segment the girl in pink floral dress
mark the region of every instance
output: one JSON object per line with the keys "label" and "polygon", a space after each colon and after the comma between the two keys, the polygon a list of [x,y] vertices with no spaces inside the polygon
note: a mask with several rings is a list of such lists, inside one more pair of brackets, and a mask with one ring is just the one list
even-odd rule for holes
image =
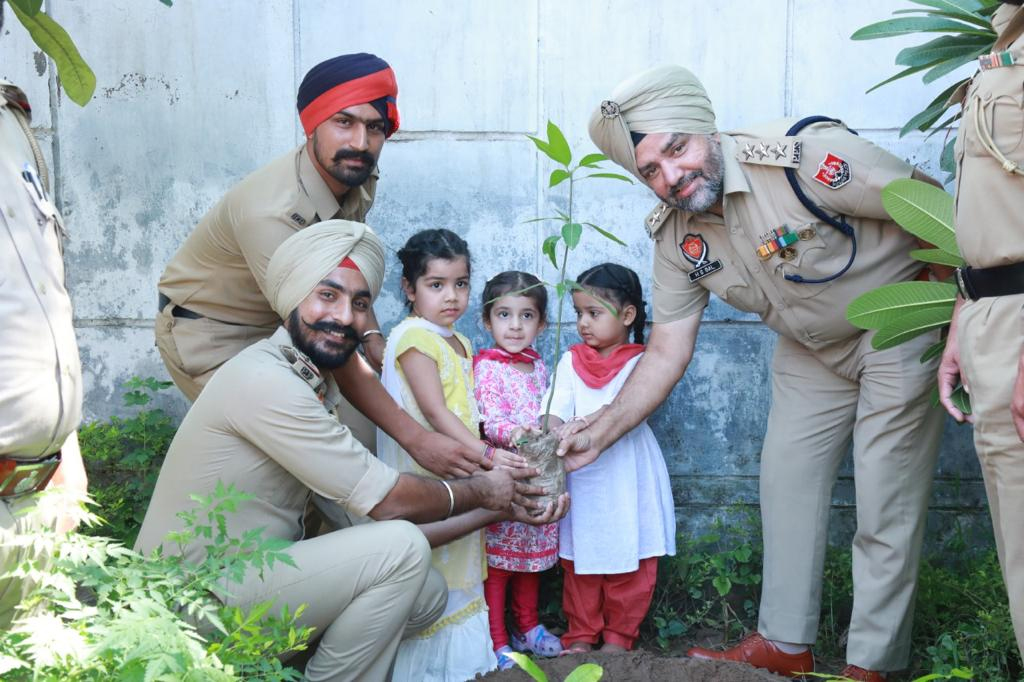
{"label": "girl in pink floral dress", "polygon": [[[483,322],[495,341],[495,347],[480,352],[474,357],[475,393],[483,423],[484,436],[495,446],[512,450],[520,427],[536,423],[536,417],[540,412],[540,399],[547,387],[548,370],[532,344],[545,325],[547,296],[545,288],[534,275],[509,270],[488,281],[483,293]],[[515,664],[506,654],[514,650],[554,657],[561,651],[560,640],[539,623],[538,604],[540,573],[557,562],[558,542],[558,525],[531,526],[516,522],[502,522],[488,527],[486,531],[488,574],[484,584],[485,598],[488,606],[490,631],[500,669],[506,669]],[[506,593],[511,592],[511,611],[516,626],[510,636],[505,625]]]}

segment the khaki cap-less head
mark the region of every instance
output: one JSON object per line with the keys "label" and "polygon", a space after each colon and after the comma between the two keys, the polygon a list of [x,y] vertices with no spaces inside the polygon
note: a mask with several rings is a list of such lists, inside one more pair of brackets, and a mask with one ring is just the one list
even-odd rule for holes
{"label": "khaki cap-less head", "polygon": [[636,166],[634,145],[629,132],[649,134],[672,132],[695,134],[712,134],[717,132],[714,110],[704,87],[694,74],[681,66],[665,65],[645,71],[622,82],[614,89],[610,98],[601,103],[591,117],[589,125],[590,137],[601,152],[643,181]]}
{"label": "khaki cap-less head", "polygon": [[374,300],[379,293],[384,279],[385,262],[383,245],[373,230],[363,223],[344,220],[328,220],[298,231],[282,243],[273,254],[266,272],[266,294],[273,308],[283,320],[302,302],[323,278],[337,268],[347,256],[353,261],[365,278]]}

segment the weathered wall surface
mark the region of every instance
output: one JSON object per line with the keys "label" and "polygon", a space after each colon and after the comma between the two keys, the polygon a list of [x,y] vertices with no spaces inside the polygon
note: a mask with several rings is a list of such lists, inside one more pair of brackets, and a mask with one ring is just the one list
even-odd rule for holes
{"label": "weathered wall surface", "polygon": [[[465,234],[474,252],[474,287],[501,269],[545,270],[539,249],[546,228],[523,221],[546,212],[548,165],[525,138],[554,119],[580,151],[591,151],[585,128],[590,111],[623,78],[654,63],[678,62],[699,73],[711,94],[723,130],[766,119],[820,113],[837,116],[893,152],[936,174],[942,136],[897,138],[898,127],[935,94],[912,81],[864,95],[866,88],[892,73],[898,42],[854,43],[847,38],[857,27],[887,17],[893,5],[886,0],[649,1],[536,0],[499,2],[400,0],[388,4],[318,0],[177,2],[169,9],[154,0],[48,0],[47,10],[68,28],[100,81],[93,102],[80,109],[58,91],[53,70],[10,14],[0,42],[0,75],[24,87],[35,107],[34,125],[52,158],[57,196],[71,230],[67,258],[87,384],[86,418],[100,418],[120,410],[120,383],[132,375],[166,376],[151,341],[157,280],[163,266],[206,210],[236,181],[301,140],[293,96],[305,70],[324,58],[343,52],[372,51],[389,60],[398,74],[403,129],[386,144],[382,157],[380,191],[369,221],[396,250],[413,231],[443,225]],[[668,458],[682,522],[693,529],[735,513],[733,505],[756,505],[758,461],[769,401],[767,366],[774,336],[755,319],[716,301],[706,312],[697,355],[687,375],[652,421]],[[655,201],[641,186],[582,185],[578,211],[620,235],[630,245],[623,249],[590,234],[573,271],[610,258],[635,267],[649,285],[650,248],[641,223]],[[960,521],[968,538],[984,536],[984,496],[968,430],[949,426],[942,450],[931,519],[930,542],[949,535]],[[834,536],[845,538],[853,524],[852,464],[845,463],[836,490]],[[376,310],[387,327],[398,321],[402,313],[394,269]],[[475,308],[459,324],[479,345],[486,342]],[[184,400],[168,398],[169,408],[183,412]]]}

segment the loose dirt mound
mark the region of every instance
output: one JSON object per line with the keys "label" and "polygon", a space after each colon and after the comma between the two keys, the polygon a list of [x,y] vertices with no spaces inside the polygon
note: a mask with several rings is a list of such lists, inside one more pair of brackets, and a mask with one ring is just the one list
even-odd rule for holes
{"label": "loose dirt mound", "polygon": [[[672,658],[660,657],[644,651],[637,651],[626,654],[604,654],[600,652],[549,659],[534,659],[540,668],[544,670],[552,682],[561,682],[574,668],[583,663],[596,663],[604,669],[603,682],[754,682],[777,681],[786,679],[743,664],[683,658]],[[529,682],[533,679],[523,671],[517,668],[509,671],[493,672],[481,678],[490,682]]]}

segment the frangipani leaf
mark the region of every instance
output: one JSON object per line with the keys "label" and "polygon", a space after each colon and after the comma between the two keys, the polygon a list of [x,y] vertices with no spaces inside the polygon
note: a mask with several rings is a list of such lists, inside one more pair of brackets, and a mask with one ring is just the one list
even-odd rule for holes
{"label": "frangipani leaf", "polygon": [[991,29],[987,30],[958,21],[939,17],[922,16],[924,17],[910,17],[891,19],[868,25],[859,29],[851,35],[851,40],[866,40],[891,37],[922,32],[941,32],[959,34],[969,34],[986,35],[991,33]]}
{"label": "frangipani leaf", "polygon": [[950,266],[953,267],[960,267],[964,265],[964,260],[960,257],[951,255],[940,249],[917,249],[910,251],[909,255],[916,260],[924,262]]}
{"label": "frangipani leaf", "polygon": [[854,326],[863,329],[876,329],[898,322],[910,314],[926,310],[940,310],[950,317],[957,293],[955,285],[937,282],[918,282],[902,282],[886,285],[860,295],[849,304],[846,311],[847,320]]}
{"label": "frangipani leaf", "polygon": [[42,4],[42,0],[8,0],[11,5],[16,7],[26,15],[33,16],[41,10]]}
{"label": "frangipani leaf", "polygon": [[946,340],[942,339],[931,346],[923,353],[919,360],[923,364],[942,354],[946,346]]}
{"label": "frangipani leaf", "polygon": [[988,53],[991,46],[985,46],[979,47],[968,53],[957,57],[951,58],[936,66],[923,75],[922,80],[926,85],[944,76],[969,63],[974,62],[980,55]]}
{"label": "frangipani leaf", "polygon": [[951,396],[951,401],[963,414],[971,414],[972,410],[969,394],[966,391],[962,385],[955,389]]}
{"label": "frangipani leaf", "polygon": [[898,319],[882,327],[877,331],[872,339],[872,347],[878,350],[882,350],[893,347],[934,329],[946,326],[950,323],[952,315],[952,305],[945,308],[928,308],[909,312]]}
{"label": "frangipani leaf", "polygon": [[952,255],[960,256],[956,243],[953,227],[953,197],[943,190],[921,181],[906,178],[893,181],[883,188],[881,195],[883,206],[892,218],[904,229],[919,238]]}
{"label": "frangipani leaf", "polygon": [[964,35],[944,35],[921,45],[905,48],[896,55],[895,63],[900,66],[916,66],[925,65],[971,52],[979,48],[991,45],[991,40],[986,36]]}
{"label": "frangipani leaf", "polygon": [[592,663],[584,663],[573,670],[564,680],[564,682],[598,682],[603,676],[603,670],[599,665]]}
{"label": "frangipani leaf", "polygon": [[21,3],[11,3],[15,14],[28,31],[36,45],[54,61],[61,84],[70,99],[81,106],[85,106],[91,98],[96,86],[96,76],[79,52],[69,35],[59,24],[43,12],[38,11],[34,14],[27,14],[21,10]]}

